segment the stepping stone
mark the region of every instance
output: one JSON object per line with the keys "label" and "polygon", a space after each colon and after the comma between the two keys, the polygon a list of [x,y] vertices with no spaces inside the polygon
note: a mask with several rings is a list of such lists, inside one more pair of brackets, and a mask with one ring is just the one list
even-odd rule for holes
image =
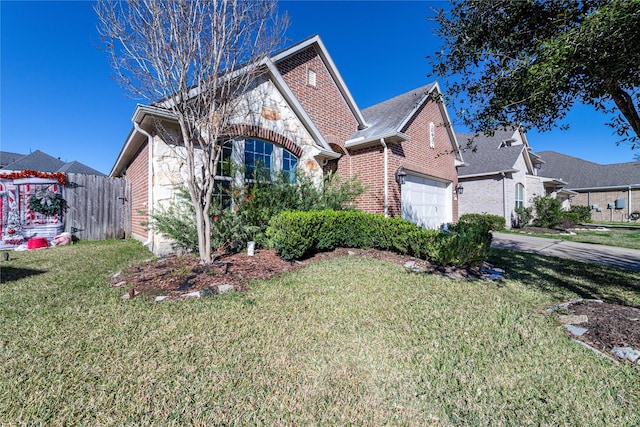
{"label": "stepping stone", "polygon": [[165,300],[169,298],[168,296],[156,296],[155,298],[155,302],[160,302]]}
{"label": "stepping stone", "polygon": [[559,322],[563,324],[567,324],[571,325],[584,323],[588,323],[588,317],[585,315],[559,315],[558,318]]}
{"label": "stepping stone", "polygon": [[234,290],[235,289],[233,285],[225,284],[218,286],[218,292],[221,293],[226,293]]}
{"label": "stepping stone", "polygon": [[181,295],[182,298],[200,298],[200,293],[199,291],[195,291],[193,292],[192,292]]}
{"label": "stepping stone", "polygon": [[633,363],[640,359],[640,351],[635,350],[630,347],[615,347],[612,349],[612,353],[621,359],[627,359]]}
{"label": "stepping stone", "polygon": [[564,324],[566,325],[562,325],[573,335],[579,337],[581,336],[588,331],[586,328],[579,327],[569,324]]}

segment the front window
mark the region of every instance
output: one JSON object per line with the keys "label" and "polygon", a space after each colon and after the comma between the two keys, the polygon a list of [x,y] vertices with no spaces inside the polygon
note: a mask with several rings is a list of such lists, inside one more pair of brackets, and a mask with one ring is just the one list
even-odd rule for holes
{"label": "front window", "polygon": [[228,141],[223,145],[221,154],[216,171],[216,181],[220,183],[234,181],[238,186],[242,180],[254,179],[257,171],[261,174],[261,178],[269,180],[275,178],[279,173],[283,173],[291,183],[295,183],[298,160],[292,153],[281,147],[263,140],[247,138]]}
{"label": "front window", "polygon": [[265,141],[251,139],[247,139],[245,142],[245,178],[252,178],[257,170],[263,169],[266,175],[268,176],[275,171],[272,162],[273,157],[274,145]]}
{"label": "front window", "polygon": [[520,183],[517,183],[515,187],[515,207],[518,208],[523,208],[524,206],[524,185]]}

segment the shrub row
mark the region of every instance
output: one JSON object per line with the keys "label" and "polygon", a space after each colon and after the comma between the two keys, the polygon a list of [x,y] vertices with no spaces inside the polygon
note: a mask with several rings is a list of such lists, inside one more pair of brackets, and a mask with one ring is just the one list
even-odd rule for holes
{"label": "shrub row", "polygon": [[303,258],[319,251],[331,250],[337,247],[364,248],[372,248],[392,251],[428,260],[439,265],[477,265],[486,259],[491,244],[491,235],[486,227],[475,224],[463,223],[452,225],[448,231],[427,230],[400,218],[385,218],[384,216],[353,211],[327,211],[307,212],[287,211],[273,217],[266,232],[269,243],[283,258],[289,260]]}
{"label": "shrub row", "polygon": [[459,219],[459,223],[463,223],[474,224],[479,225],[488,230],[499,231],[504,230],[506,226],[505,218],[499,215],[487,214],[467,213],[469,214],[463,214]]}

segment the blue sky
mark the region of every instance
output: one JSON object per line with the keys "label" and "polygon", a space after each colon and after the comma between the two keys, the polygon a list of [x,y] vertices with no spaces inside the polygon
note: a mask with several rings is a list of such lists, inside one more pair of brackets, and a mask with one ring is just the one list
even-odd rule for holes
{"label": "blue sky", "polygon": [[[2,1],[0,5],[1,27],[0,150],[21,153],[40,150],[66,161],[77,160],[105,173],[109,173],[131,127],[130,118],[136,103],[115,83],[105,54],[101,50],[92,3],[84,1]],[[280,9],[288,11],[291,21],[287,36],[291,44],[315,34],[320,35],[359,107],[364,108],[431,82],[428,75],[430,68],[425,56],[438,49],[440,41],[432,35],[431,25],[426,18],[432,15],[431,8],[444,6],[442,1],[281,1]],[[542,134],[528,132],[529,143],[535,151],[553,150],[602,164],[632,161],[635,153],[626,145],[616,146],[617,139],[605,124],[608,119],[585,105],[572,110],[566,121],[572,128],[568,131],[559,130]]]}

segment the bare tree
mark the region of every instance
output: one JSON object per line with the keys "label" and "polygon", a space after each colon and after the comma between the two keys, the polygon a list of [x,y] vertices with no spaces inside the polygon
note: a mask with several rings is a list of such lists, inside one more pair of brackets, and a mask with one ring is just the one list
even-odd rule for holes
{"label": "bare tree", "polygon": [[187,187],[195,208],[200,259],[204,262],[212,262],[210,209],[215,188],[216,168],[222,152],[221,147],[240,105],[240,99],[248,90],[262,71],[262,60],[281,42],[286,25],[286,17],[282,18],[277,14],[277,0],[136,0],[118,1],[100,0],[95,7],[99,22],[98,28],[118,81],[130,94],[170,113],[178,124],[183,155],[188,174]]}

